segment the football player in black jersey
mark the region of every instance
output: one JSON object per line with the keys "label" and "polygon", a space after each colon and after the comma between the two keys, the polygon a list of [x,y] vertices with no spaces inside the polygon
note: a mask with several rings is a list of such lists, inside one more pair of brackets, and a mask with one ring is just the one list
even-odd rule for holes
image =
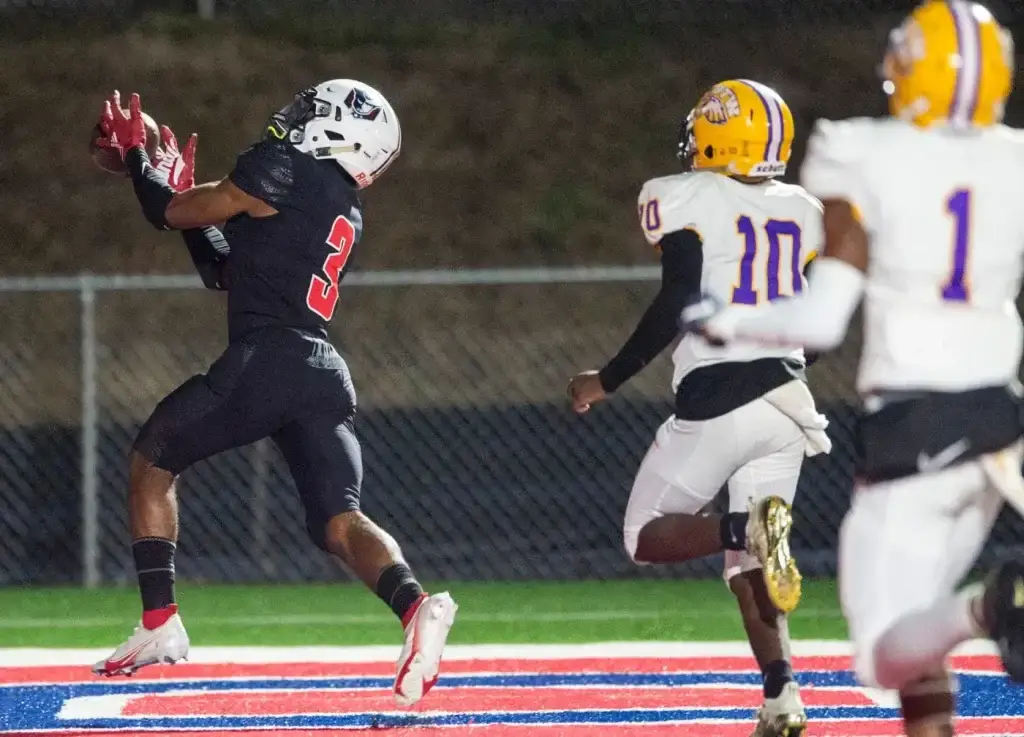
{"label": "football player in black jersey", "polygon": [[129,115],[123,113],[118,92],[106,103],[103,116],[104,144],[121,152],[145,216],[158,230],[181,230],[206,286],[227,291],[229,346],[205,374],[195,375],[161,401],[141,430],[131,452],[129,503],[133,553],[143,602],[142,621],[132,636],[93,671],[103,675],[129,674],[146,665],[183,659],[190,644],[174,599],[174,558],[178,527],[174,479],[190,465],[220,452],[270,437],[285,458],[305,508],[307,528],[315,544],[338,557],[395,612],[406,630],[394,688],[395,698],[403,706],[416,703],[436,681],[443,648],[458,606],[446,592],[427,596],[409,568],[396,541],[360,511],[361,452],[353,426],[357,400],[347,366],[328,338],[327,327],[335,313],[340,282],[363,227],[358,190],[371,185],[399,155],[402,134],[394,109],[378,91],[358,81],[338,79],[306,89],[269,119],[263,139],[239,155],[234,170],[222,181],[190,187],[195,139],[179,154],[176,145],[164,147],[155,168],[147,155],[138,94],[131,97]]}

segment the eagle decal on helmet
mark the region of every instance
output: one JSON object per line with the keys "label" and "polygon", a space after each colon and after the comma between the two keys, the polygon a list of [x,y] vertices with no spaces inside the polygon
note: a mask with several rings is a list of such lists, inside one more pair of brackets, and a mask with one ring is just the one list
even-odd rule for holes
{"label": "eagle decal on helmet", "polygon": [[351,111],[353,117],[370,121],[375,121],[383,109],[380,106],[373,104],[363,90],[357,88],[353,88],[345,99],[345,104]]}
{"label": "eagle decal on helmet", "polygon": [[731,89],[722,85],[717,85],[704,95],[698,104],[698,109],[701,115],[709,122],[716,125],[724,124],[730,119],[740,115],[740,105],[738,99]]}

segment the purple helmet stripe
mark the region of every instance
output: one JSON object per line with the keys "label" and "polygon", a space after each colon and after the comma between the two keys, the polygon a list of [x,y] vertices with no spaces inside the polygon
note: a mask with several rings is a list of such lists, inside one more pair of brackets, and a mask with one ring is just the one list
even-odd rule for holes
{"label": "purple helmet stripe", "polygon": [[971,5],[961,0],[954,0],[949,5],[954,23],[959,61],[956,73],[954,93],[948,114],[949,122],[960,125],[971,125],[976,111],[980,84],[981,62],[981,48],[980,29],[972,11]]}
{"label": "purple helmet stripe", "polygon": [[770,162],[779,162],[784,134],[784,118],[779,104],[771,90],[756,82],[748,80],[739,80],[755,92],[763,105],[768,123],[768,140],[765,147],[764,160]]}

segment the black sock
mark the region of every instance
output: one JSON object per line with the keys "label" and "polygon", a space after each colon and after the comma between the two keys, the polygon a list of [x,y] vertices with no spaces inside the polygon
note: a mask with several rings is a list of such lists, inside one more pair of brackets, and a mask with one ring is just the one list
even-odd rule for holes
{"label": "black sock", "polygon": [[375,587],[375,592],[393,611],[399,619],[403,619],[408,611],[423,595],[423,589],[408,566],[400,563],[388,567],[381,572]]}
{"label": "black sock", "polygon": [[744,551],[746,546],[746,529],[749,513],[727,513],[722,516],[720,522],[720,532],[722,545],[725,550]]}
{"label": "black sock", "polygon": [[133,541],[132,549],[144,611],[166,608],[175,602],[174,587],[175,577],[174,560],[176,545],[169,539],[150,537]]}
{"label": "black sock", "polygon": [[764,696],[771,699],[778,698],[786,684],[793,681],[793,673],[792,668],[789,662],[784,660],[778,660],[768,663],[763,672],[763,686]]}

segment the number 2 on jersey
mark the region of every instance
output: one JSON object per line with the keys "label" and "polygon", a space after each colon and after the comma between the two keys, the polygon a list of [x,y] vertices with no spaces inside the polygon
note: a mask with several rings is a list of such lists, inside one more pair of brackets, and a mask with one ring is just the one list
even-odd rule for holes
{"label": "number 2 on jersey", "polygon": [[333,250],[325,259],[322,270],[327,279],[315,274],[311,278],[307,296],[307,305],[311,311],[326,321],[331,320],[339,298],[339,288],[340,274],[349,258],[354,244],[355,232],[353,224],[343,216],[337,216],[326,242]]}
{"label": "number 2 on jersey", "polygon": [[942,288],[942,296],[945,301],[966,302],[969,297],[969,289],[967,284],[966,271],[969,249],[971,217],[971,192],[966,189],[959,189],[952,194],[946,203],[947,211],[954,219],[954,237],[950,280]]}
{"label": "number 2 on jersey", "polygon": [[[768,302],[777,299],[780,295],[779,280],[781,265],[781,236],[788,236],[791,240],[792,248],[791,255],[792,283],[794,293],[802,292],[801,255],[802,248],[800,227],[794,222],[769,219],[763,227],[767,235],[769,248],[766,270],[767,296]],[[739,280],[733,289],[731,302],[735,304],[756,305],[759,301],[759,294],[754,285],[754,262],[757,255],[758,246],[757,231],[750,217],[743,215],[737,221],[737,232],[745,238],[744,252],[739,269]]]}

